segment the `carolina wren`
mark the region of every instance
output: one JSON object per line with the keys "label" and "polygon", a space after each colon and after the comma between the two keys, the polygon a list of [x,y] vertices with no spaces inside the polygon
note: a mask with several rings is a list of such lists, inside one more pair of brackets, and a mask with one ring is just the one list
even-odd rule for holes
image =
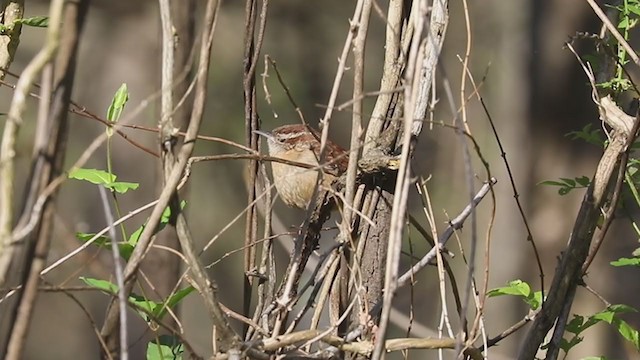
{"label": "carolina wren", "polygon": [[348,152],[338,145],[328,140],[326,146],[324,163],[321,167],[319,163],[320,149],[320,133],[302,124],[280,126],[270,132],[257,131],[253,132],[266,137],[270,156],[313,166],[311,169],[275,162],[271,163],[275,186],[281,198],[287,205],[305,209],[311,200],[318,178],[318,171],[323,170],[323,180],[320,186],[326,189],[330,187],[333,181],[346,171],[348,163]]}

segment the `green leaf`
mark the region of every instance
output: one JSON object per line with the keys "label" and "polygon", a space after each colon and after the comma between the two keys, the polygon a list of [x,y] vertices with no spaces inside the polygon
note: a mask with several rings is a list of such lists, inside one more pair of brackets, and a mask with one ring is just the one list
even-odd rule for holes
{"label": "green leaf", "polygon": [[606,309],[592,316],[590,320],[607,322],[611,325],[627,340],[633,344],[636,350],[640,350],[640,337],[639,332],[631,327],[628,323],[616,316],[617,313],[631,311],[635,312],[635,309],[629,307],[624,305],[612,305]]}
{"label": "green leaf", "polygon": [[147,360],[183,360],[184,347],[177,337],[169,335],[161,335],[157,340],[153,340],[148,343],[146,355]]}
{"label": "green leaf", "polygon": [[637,257],[633,258],[621,258],[617,260],[616,260],[609,263],[613,266],[619,267],[624,266],[640,266],[640,257]]}
{"label": "green leaf", "polygon": [[619,23],[618,26],[619,29],[623,29],[631,27],[630,26],[630,19],[627,17],[623,17]]}
{"label": "green leaf", "polygon": [[555,181],[547,180],[548,181],[543,181],[538,183],[538,185],[543,185],[560,186],[565,186],[565,183]]}
{"label": "green leaf", "polygon": [[139,238],[143,231],[146,225],[146,221],[145,224],[142,225],[131,234],[127,242],[131,245],[134,246],[136,245],[139,239]]}
{"label": "green leaf", "polygon": [[566,325],[566,331],[575,334],[579,334],[583,331],[584,317],[579,315],[572,315],[574,316],[572,320]]}
{"label": "green leaf", "polygon": [[107,119],[113,123],[117,122],[120,117],[126,103],[127,103],[129,95],[126,83],[123,83],[114,95],[112,102],[108,109],[107,114]]}
{"label": "green leaf", "polygon": [[[86,242],[90,240],[97,235],[94,233],[83,233],[77,232],[75,235],[77,239],[83,242]],[[111,243],[110,242],[110,238],[106,237],[108,236],[101,235],[95,240],[94,240],[93,244],[100,246]]]}
{"label": "green leaf", "polygon": [[574,179],[566,178],[559,178],[563,181],[568,185],[571,187],[574,187],[576,185],[576,181]]}
{"label": "green leaf", "polygon": [[530,294],[528,297],[524,298],[524,301],[529,305],[532,310],[536,310],[541,306],[542,302],[542,293],[541,291],[537,291],[535,292]]}
{"label": "green leaf", "polygon": [[571,340],[567,341],[566,339],[562,338],[560,344],[560,348],[566,353],[570,351],[570,349],[574,347],[583,341],[583,337],[578,336],[574,336]]}
{"label": "green leaf", "polygon": [[[120,256],[126,261],[128,261],[134,249],[134,246],[128,243],[118,243],[119,252]],[[101,236],[92,243],[95,245],[102,248],[111,249],[111,241],[109,237]],[[81,241],[86,242],[93,238],[96,234],[88,233],[76,233],[76,237]]]}
{"label": "green leaf", "polygon": [[73,179],[82,180],[88,181],[94,184],[103,185],[112,183],[116,180],[117,176],[102,170],[93,169],[77,168],[73,168],[69,173],[68,177]]}
{"label": "green leaf", "polygon": [[[135,294],[131,294],[128,298],[128,302],[132,304],[136,305],[136,309],[143,319],[148,322],[149,318],[145,312],[152,313],[157,305],[153,301],[148,301],[142,297]],[[116,295],[118,291],[118,286],[108,281],[92,278],[80,277],[80,279],[88,285],[94,288],[101,290],[106,293],[110,295]]]}
{"label": "green leaf", "polygon": [[166,306],[158,308],[158,311],[153,314],[160,320],[167,312],[167,308],[172,308],[176,306],[179,302],[196,289],[191,286],[186,287],[186,288],[179,290],[170,296],[166,301]]}
{"label": "green leaf", "polygon": [[125,182],[116,182],[117,176],[106,171],[94,169],[74,168],[69,173],[68,177],[75,179],[88,181],[94,184],[101,185],[112,191],[115,191],[122,194],[127,192],[129,190],[134,190],[139,187],[139,183]]}
{"label": "green leaf", "polygon": [[118,245],[120,257],[121,257],[126,261],[130,260],[131,255],[133,252],[134,248],[135,247],[130,244],[126,243],[119,243]]}
{"label": "green leaf", "polygon": [[190,286],[183,289],[179,290],[164,301],[152,301],[136,294],[131,294],[129,297],[129,302],[135,305],[135,307],[139,315],[148,323],[162,319],[167,313],[169,308],[172,308],[188,295],[196,289]]}
{"label": "green leaf", "polygon": [[134,294],[130,294],[128,301],[135,306],[135,310],[145,322],[150,323],[153,321],[153,315],[162,304],[162,303],[155,302],[147,299],[142,296]]}
{"label": "green leaf", "polygon": [[104,186],[111,190],[115,191],[121,194],[125,193],[129,190],[134,190],[138,188],[139,184],[138,183],[126,182],[113,182],[108,184],[104,184]]}
{"label": "green leaf", "polygon": [[636,350],[640,350],[640,337],[639,332],[632,327],[626,322],[620,319],[616,319],[618,320],[612,324],[624,338],[633,344]]}
{"label": "green leaf", "polygon": [[[166,207],[163,212],[158,227],[154,232],[155,235],[162,230],[168,224],[171,217],[171,212],[170,207]],[[133,232],[129,238],[128,243],[134,246],[138,243],[139,238],[143,231],[146,226],[147,220],[144,224],[139,227],[136,231]],[[181,201],[180,208],[183,210],[187,203],[186,201]]]}
{"label": "green leaf", "polygon": [[590,185],[591,179],[588,177],[586,176],[576,177],[575,179],[578,184],[584,187],[588,187]]}
{"label": "green leaf", "polygon": [[608,307],[608,311],[615,313],[631,313],[638,312],[638,310],[630,306],[623,304],[613,304]]}
{"label": "green leaf", "polygon": [[34,17],[25,18],[17,20],[13,23],[20,23],[24,25],[35,27],[48,27],[49,23],[49,17],[45,16],[32,16]]}
{"label": "green leaf", "polygon": [[541,306],[542,302],[542,291],[532,292],[530,286],[526,282],[519,280],[515,280],[508,283],[508,286],[499,288],[493,289],[487,292],[487,296],[492,297],[506,295],[512,295],[521,297],[529,306],[532,310],[536,310]]}
{"label": "green leaf", "polygon": [[577,177],[573,179],[569,178],[560,178],[561,181],[553,181],[549,180],[538,183],[538,185],[544,185],[557,186],[559,187],[558,192],[560,195],[564,195],[568,194],[572,190],[579,188],[584,188],[589,186],[591,179],[586,176],[580,176],[582,177]]}
{"label": "green leaf", "polygon": [[590,317],[585,323],[582,328],[582,331],[593,325],[599,322],[605,322],[611,325],[627,340],[632,343],[637,350],[640,350],[640,336],[637,330],[633,329],[629,324],[617,316],[618,313],[633,312],[638,311],[633,308],[626,305],[619,305],[612,305],[604,310],[597,313]]}
{"label": "green leaf", "polygon": [[116,294],[118,290],[118,289],[117,285],[105,280],[101,280],[93,278],[81,277],[79,278],[89,286],[103,291],[109,294]]}
{"label": "green leaf", "polygon": [[[604,139],[601,135],[601,128],[592,129],[593,125],[589,123],[580,130],[576,131],[572,131],[566,134],[565,136],[569,137],[573,140],[582,140],[590,144],[602,147],[603,145]],[[609,83],[607,86],[603,86],[603,84],[600,84],[601,87],[613,87]],[[592,60],[589,62],[594,63],[594,61]],[[597,61],[601,61],[598,58]]]}
{"label": "green leaf", "polygon": [[486,294],[490,297],[505,295],[512,295],[528,297],[530,295],[531,291],[530,287],[527,283],[520,280],[515,280],[508,283],[508,286],[494,289],[491,290]]}

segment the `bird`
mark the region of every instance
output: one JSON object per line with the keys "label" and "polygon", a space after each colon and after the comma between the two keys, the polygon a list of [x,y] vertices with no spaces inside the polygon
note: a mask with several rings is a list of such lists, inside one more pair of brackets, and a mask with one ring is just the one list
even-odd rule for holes
{"label": "bird", "polygon": [[324,174],[320,186],[326,190],[330,188],[332,183],[346,171],[348,164],[348,151],[331,141],[327,139],[324,161],[321,167],[319,163],[320,151],[320,133],[307,125],[301,124],[288,124],[276,128],[269,132],[254,130],[255,133],[266,138],[268,146],[269,156],[309,165],[313,168],[307,168],[276,162],[271,163],[274,184],[283,202],[289,206],[306,209],[309,205],[315,189],[320,168]]}

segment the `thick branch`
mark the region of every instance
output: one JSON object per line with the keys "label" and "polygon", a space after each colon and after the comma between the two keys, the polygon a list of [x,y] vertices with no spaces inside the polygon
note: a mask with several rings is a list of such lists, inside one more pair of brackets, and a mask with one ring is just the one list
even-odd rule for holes
{"label": "thick branch", "polygon": [[637,130],[638,123],[632,126],[633,130],[625,125],[634,121],[629,115],[624,115],[610,99],[608,97],[600,99],[600,115],[602,120],[614,129],[611,140],[597,167],[594,177],[584,196],[567,248],[563,253],[560,263],[556,271],[549,293],[542,310],[536,318],[532,327],[529,331],[517,359],[526,360],[534,358],[547,333],[554,324],[566,302],[571,300],[567,297],[576,287],[582,279],[582,267],[587,257],[594,232],[597,226],[603,204],[610,199],[613,189],[611,185],[615,179],[615,170],[620,166],[627,166],[620,163],[621,155],[626,152],[633,141]]}

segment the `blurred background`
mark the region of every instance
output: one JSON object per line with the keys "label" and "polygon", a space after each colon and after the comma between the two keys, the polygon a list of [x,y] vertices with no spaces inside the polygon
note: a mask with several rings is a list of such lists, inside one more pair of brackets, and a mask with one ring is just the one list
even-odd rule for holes
{"label": "blurred background", "polygon": [[[580,189],[560,197],[554,187],[536,185],[541,181],[592,175],[602,149],[564,136],[591,123],[594,128],[601,127],[587,81],[574,56],[563,45],[577,32],[599,32],[599,23],[586,3],[579,0],[488,0],[469,3],[472,42],[470,69],[500,134],[536,244],[542,256],[546,286],[551,283],[558,255],[568,239],[583,193]],[[152,1],[93,1],[82,39],[73,100],[103,117],[120,83],[128,83],[130,99],[123,116],[160,89],[161,42],[158,2]],[[350,1],[307,2],[284,0],[270,2],[263,54],[272,56],[307,120],[314,125],[322,118],[355,3]],[[516,279],[526,280],[539,291],[540,277],[502,160],[486,116],[475,99],[469,105],[469,124],[497,181],[495,225],[492,230],[489,289]],[[227,1],[223,2],[214,40],[207,109],[201,133],[244,143],[242,78],[244,2]],[[247,195],[243,179],[244,161],[201,162],[195,166],[188,193],[187,215],[195,238],[204,245],[245,209]],[[88,320],[67,296],[57,293],[44,293],[40,296],[27,346],[27,359],[97,359],[99,347]],[[462,154],[453,130],[437,127],[424,129],[413,164],[416,174],[431,178],[428,184],[440,232],[467,203]],[[624,303],[640,309],[638,270],[609,267],[608,262],[631,253],[639,245],[628,222],[621,221],[612,231],[585,280],[611,303]],[[106,225],[96,186],[68,180],[58,196],[58,218],[50,263],[79,245],[73,233],[97,231]],[[123,181],[140,182],[140,189],[119,198],[125,213],[153,200],[158,181],[156,159],[114,136],[114,171]],[[446,77],[458,95],[467,36],[461,1],[452,1],[438,84]],[[413,301],[416,322],[435,332],[440,309],[435,270],[423,271],[412,293],[404,288],[396,298],[397,308],[407,314]],[[605,355],[619,360],[637,357],[612,327],[597,325],[584,334],[588,341],[573,349],[568,359]],[[80,285],[79,276],[110,278],[109,254],[94,250],[69,262],[46,278],[53,284]],[[299,120],[271,70],[266,81],[272,96],[272,106],[265,103],[261,80],[258,76],[259,112],[265,130]],[[242,251],[227,257],[209,271],[218,284],[225,304],[236,311],[241,311]],[[490,298],[486,310],[486,331],[491,338],[527,315],[527,306],[518,298]],[[181,309],[186,336],[201,354],[210,354],[211,330],[197,295],[193,294]],[[365,91],[376,91],[379,85],[384,48],[384,18],[373,13],[368,41]],[[105,130],[98,122],[72,115],[67,166],[74,162],[91,141]],[[203,256],[206,265],[242,245],[244,237],[244,217],[229,227]],[[25,27],[12,71],[19,74],[43,44],[43,29]],[[28,172],[37,101],[31,98],[28,119],[21,132],[17,158],[22,180]],[[351,113],[337,111],[331,120],[331,139],[347,148]],[[100,326],[108,297],[93,291],[77,294]],[[579,288],[573,314],[589,315],[605,308],[593,295]],[[491,358],[510,359],[515,355],[523,329],[490,351]],[[155,128],[161,111],[157,96],[132,123]],[[274,210],[285,226],[295,230],[305,214],[277,203]],[[197,145],[197,156],[235,152],[234,148],[203,140]],[[140,322],[132,329],[133,358],[143,357],[145,326]],[[479,237],[483,240],[492,209],[489,197],[479,205]],[[27,0],[25,17],[48,14],[48,2]],[[450,123],[452,117],[440,88],[435,92],[441,100],[433,119]],[[126,129],[130,137],[155,149],[156,134]],[[351,73],[347,73],[337,103],[349,101],[351,94]],[[85,167],[105,168],[106,152],[103,147]],[[0,112],[6,112],[13,92],[5,87],[0,88]],[[458,284],[465,284],[463,257],[451,259],[459,273]],[[411,202],[416,217],[426,224],[416,192]],[[417,257],[429,248],[417,238],[412,248]],[[486,179],[485,170],[476,162],[477,186]],[[130,232],[146,219],[144,214],[126,224]],[[625,317],[635,329],[640,328],[640,317],[632,314]],[[468,251],[468,230],[462,229],[460,240]],[[588,44],[576,44],[579,53],[594,52]],[[391,336],[406,336],[401,325],[392,329]],[[484,252],[480,250],[477,276],[481,277]],[[364,108],[370,111],[375,99],[366,99]],[[279,248],[282,267],[287,252]],[[435,352],[415,352],[434,359]],[[378,6],[386,12],[387,1],[378,1]],[[452,243],[448,247],[458,254],[457,246]],[[260,61],[258,75],[265,69]]]}

